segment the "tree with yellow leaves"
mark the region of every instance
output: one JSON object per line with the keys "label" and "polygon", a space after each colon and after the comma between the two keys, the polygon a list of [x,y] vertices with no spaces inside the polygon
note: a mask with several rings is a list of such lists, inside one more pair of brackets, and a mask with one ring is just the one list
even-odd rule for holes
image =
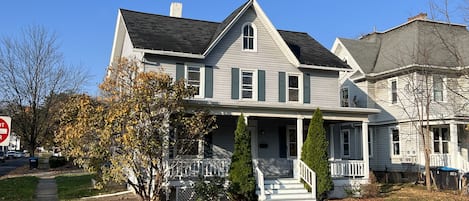
{"label": "tree with yellow leaves", "polygon": [[[170,153],[169,149],[175,144],[182,144],[178,139],[184,139],[184,143],[195,142],[216,128],[215,117],[210,115],[205,111],[194,109],[189,112],[186,101],[194,96],[194,90],[190,87],[186,86],[184,80],[175,81],[167,74],[163,72],[140,72],[138,67],[139,62],[135,60],[122,59],[118,64],[109,68],[107,77],[100,86],[104,95],[100,100],[93,99],[85,95],[73,97],[63,108],[61,122],[61,130],[56,140],[66,154],[78,164],[90,171],[97,172],[103,184],[110,181],[127,182],[143,200],[160,200],[166,183],[165,175],[171,167],[166,163]],[[177,153],[184,153],[185,149],[190,149],[190,143],[178,147]]]}

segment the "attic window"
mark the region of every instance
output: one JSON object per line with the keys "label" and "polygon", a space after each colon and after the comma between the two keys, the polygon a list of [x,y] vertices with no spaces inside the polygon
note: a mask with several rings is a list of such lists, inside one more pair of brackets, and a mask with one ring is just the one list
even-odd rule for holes
{"label": "attic window", "polygon": [[245,24],[242,29],[243,35],[243,50],[248,51],[256,51],[256,35],[257,31],[254,25],[255,24],[247,23],[249,24]]}

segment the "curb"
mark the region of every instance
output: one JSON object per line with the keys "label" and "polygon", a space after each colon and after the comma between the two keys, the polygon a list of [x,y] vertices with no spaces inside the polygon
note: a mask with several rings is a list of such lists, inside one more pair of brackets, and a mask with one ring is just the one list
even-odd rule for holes
{"label": "curb", "polygon": [[133,191],[129,190],[127,191],[119,192],[111,194],[99,195],[95,196],[87,197],[80,198],[80,200],[92,199],[99,198],[109,197],[114,196],[126,194],[131,193],[133,193]]}

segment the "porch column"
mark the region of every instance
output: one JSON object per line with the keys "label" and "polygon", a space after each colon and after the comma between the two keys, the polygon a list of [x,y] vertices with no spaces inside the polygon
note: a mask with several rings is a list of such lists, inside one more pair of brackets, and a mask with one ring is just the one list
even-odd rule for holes
{"label": "porch column", "polygon": [[297,142],[297,156],[293,163],[294,167],[293,171],[294,177],[294,178],[298,178],[300,177],[299,172],[299,162],[301,159],[301,155],[303,143],[303,119],[302,117],[298,117],[297,120],[297,126],[296,128],[297,134],[296,138]]}
{"label": "porch column", "polygon": [[450,162],[450,167],[457,168],[458,168],[459,170],[460,166],[458,158],[458,133],[457,124],[453,121],[451,121],[450,124],[450,140],[449,151],[451,159]]}
{"label": "porch column", "polygon": [[363,121],[362,124],[362,150],[364,165],[364,171],[365,177],[363,178],[368,179],[369,177],[369,155],[368,136],[368,123],[367,121]]}
{"label": "porch column", "polygon": [[330,149],[329,153],[330,153],[329,159],[333,161],[335,160],[335,149],[334,138],[335,140],[334,135],[334,124],[331,124],[330,127],[330,138],[329,143]]}
{"label": "porch column", "polygon": [[297,118],[297,159],[301,159],[301,155],[303,143],[303,118]]}

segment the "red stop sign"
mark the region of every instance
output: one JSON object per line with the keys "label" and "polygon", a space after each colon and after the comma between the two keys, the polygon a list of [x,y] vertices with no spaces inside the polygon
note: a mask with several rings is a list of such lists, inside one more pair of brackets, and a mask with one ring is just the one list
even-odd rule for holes
{"label": "red stop sign", "polygon": [[0,118],[0,143],[4,142],[7,138],[8,140],[8,136],[10,132],[10,129],[8,123],[2,118]]}

